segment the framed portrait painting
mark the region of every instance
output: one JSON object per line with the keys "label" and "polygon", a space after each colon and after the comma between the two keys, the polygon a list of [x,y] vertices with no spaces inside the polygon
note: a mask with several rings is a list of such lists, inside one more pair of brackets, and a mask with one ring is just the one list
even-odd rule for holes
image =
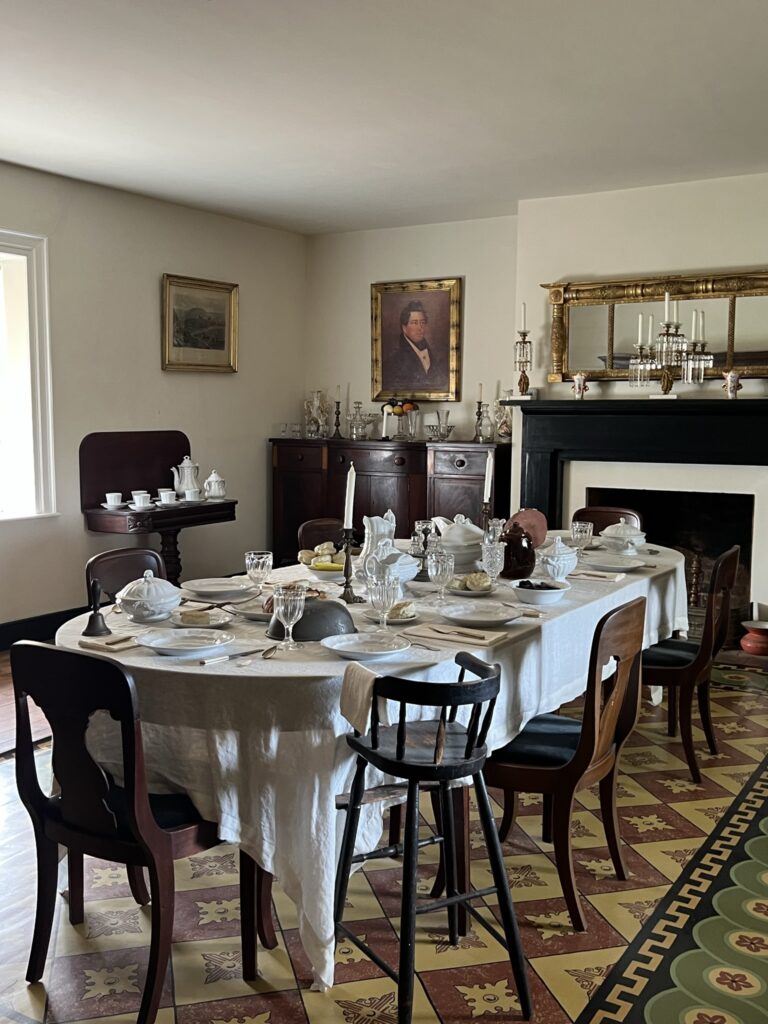
{"label": "framed portrait painting", "polygon": [[162,368],[170,370],[236,372],[238,340],[238,284],[233,284],[164,274],[163,282]]}
{"label": "framed portrait painting", "polygon": [[456,401],[460,399],[461,278],[375,283],[371,287],[372,349],[372,399],[409,398],[419,400]]}

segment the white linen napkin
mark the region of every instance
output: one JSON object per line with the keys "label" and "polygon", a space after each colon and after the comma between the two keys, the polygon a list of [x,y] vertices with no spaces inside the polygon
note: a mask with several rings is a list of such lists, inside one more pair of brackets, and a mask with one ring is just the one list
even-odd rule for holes
{"label": "white linen napkin", "polygon": [[[358,662],[350,662],[344,673],[340,703],[340,709],[343,716],[361,735],[366,735],[370,729],[373,689],[377,674]],[[384,726],[389,724],[386,700],[379,700],[379,720]]]}

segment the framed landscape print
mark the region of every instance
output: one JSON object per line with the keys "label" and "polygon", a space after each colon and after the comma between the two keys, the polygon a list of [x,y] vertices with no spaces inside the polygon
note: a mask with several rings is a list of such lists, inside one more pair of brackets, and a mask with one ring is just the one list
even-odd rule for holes
{"label": "framed landscape print", "polygon": [[238,285],[166,274],[163,281],[162,368],[171,370],[237,372],[238,321]]}
{"label": "framed landscape print", "polygon": [[457,401],[460,397],[461,278],[378,283],[371,285],[372,350],[372,399],[409,398],[418,400]]}

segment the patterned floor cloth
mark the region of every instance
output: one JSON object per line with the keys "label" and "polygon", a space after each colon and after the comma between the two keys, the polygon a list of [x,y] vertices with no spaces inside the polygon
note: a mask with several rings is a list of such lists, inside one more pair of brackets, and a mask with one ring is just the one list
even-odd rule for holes
{"label": "patterned floor cloth", "polygon": [[764,693],[768,693],[768,668],[764,669],[723,662],[717,664],[713,667],[711,679],[713,683],[727,689],[736,689]]}
{"label": "patterned floor cloth", "polygon": [[[711,707],[721,751],[709,756],[700,727],[693,730],[704,778],[700,785],[692,783],[679,739],[666,737],[666,709],[644,704],[639,723],[624,752],[617,799],[629,878],[622,883],[615,880],[594,790],[579,792],[572,823],[576,880],[587,922],[586,932],[573,932],[565,909],[550,844],[542,839],[540,797],[521,793],[519,816],[503,851],[528,964],[536,1024],[565,1024],[575,1020],[651,915],[763,760],[768,740],[768,694],[715,688]],[[260,979],[252,984],[243,981],[240,954],[240,915],[236,849],[224,845],[177,863],[174,947],[157,1024],[396,1024],[395,985],[349,942],[337,945],[336,984],[328,993],[311,992],[311,972],[299,940],[294,906],[277,888],[274,900],[279,944],[274,951],[259,950]],[[0,759],[0,908],[3,928],[0,940],[0,1022],[66,1024],[77,1021],[134,1024],[145,976],[150,931],[148,910],[133,903],[123,867],[86,857],[86,922],[73,928],[68,921],[65,895],[59,901],[44,983],[28,987],[24,980],[34,917],[35,867],[30,822],[15,793],[13,758]],[[493,1024],[521,1019],[506,951],[481,929],[471,931],[455,949],[449,945],[445,913],[421,916],[417,928],[417,975],[414,1024]],[[353,878],[344,919],[388,961],[397,961],[402,865],[397,860],[373,861]],[[490,868],[475,811],[471,820],[472,880],[477,889],[490,885]],[[668,1017],[671,1024],[734,1024],[730,990],[712,991],[710,1021]],[[419,891],[428,892],[436,870],[437,848],[427,847],[420,856]],[[426,836],[434,824],[429,802],[422,804],[422,831]],[[496,917],[497,903],[493,897],[480,903],[484,915]],[[49,772],[50,748],[37,753],[44,772]],[[66,870],[63,864],[59,889],[66,891]],[[742,970],[763,976],[744,962]]]}
{"label": "patterned floor cloth", "polygon": [[675,883],[579,1017],[578,1024],[609,1024],[613,1022],[656,1024],[741,1024],[768,1020],[768,755]]}

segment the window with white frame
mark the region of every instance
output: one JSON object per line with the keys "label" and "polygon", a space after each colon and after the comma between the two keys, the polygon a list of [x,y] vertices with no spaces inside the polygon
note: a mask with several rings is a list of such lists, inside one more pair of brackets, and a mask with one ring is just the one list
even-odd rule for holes
{"label": "window with white frame", "polygon": [[48,312],[47,238],[0,230],[0,467],[0,520],[49,514],[55,511],[53,458],[51,384]]}

